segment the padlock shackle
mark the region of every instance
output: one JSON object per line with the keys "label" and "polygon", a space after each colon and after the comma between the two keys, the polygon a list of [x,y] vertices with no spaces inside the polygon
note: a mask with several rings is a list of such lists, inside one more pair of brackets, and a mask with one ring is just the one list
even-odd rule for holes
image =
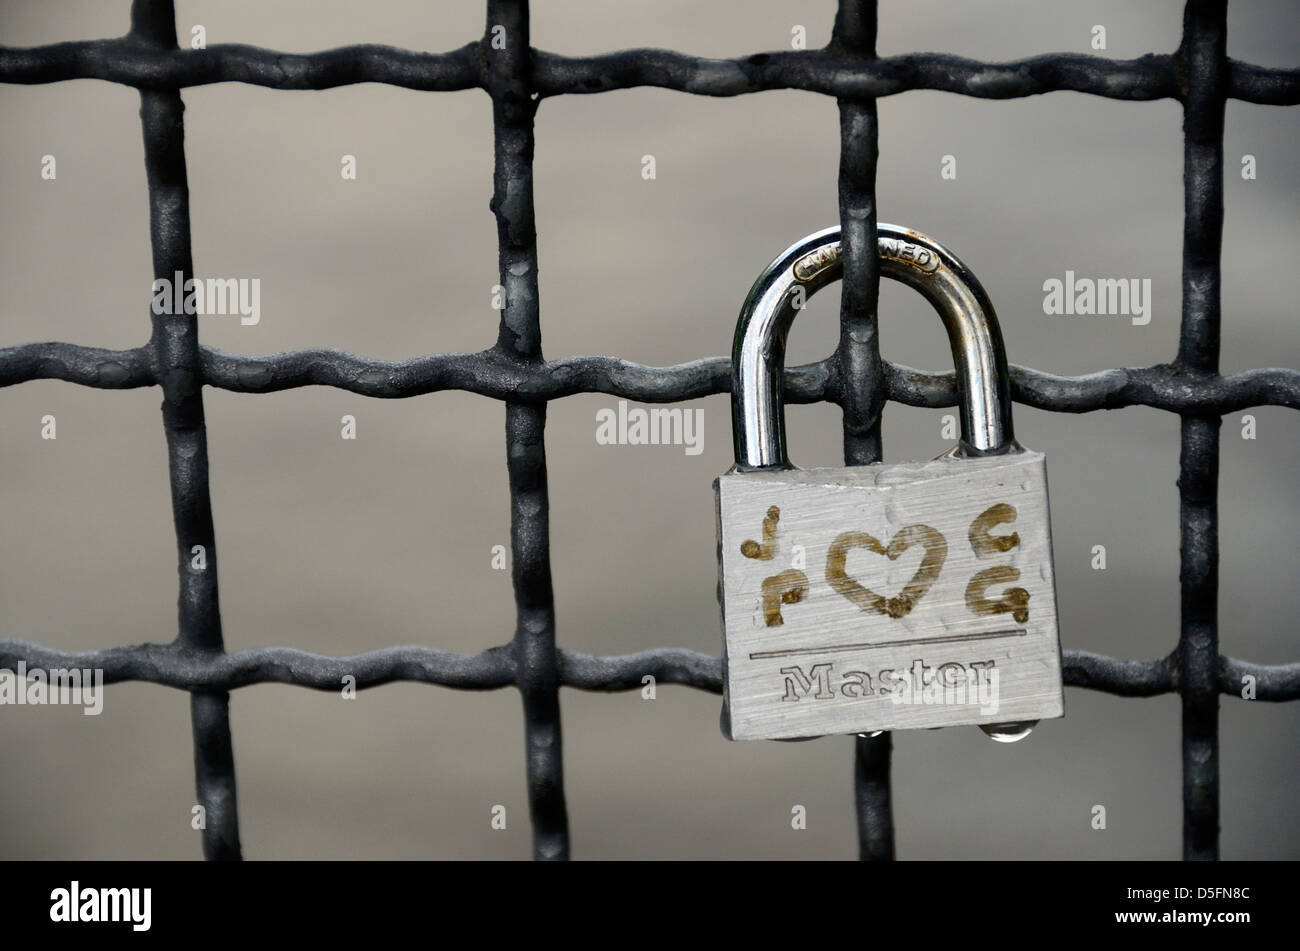
{"label": "padlock shackle", "polygon": [[[879,223],[877,248],[880,274],[914,287],[934,306],[945,325],[956,370],[961,436],[958,452],[973,455],[995,455],[1014,449],[1010,389],[1004,346],[994,308],[979,281],[959,259],[932,238],[904,227]],[[736,329],[732,354],[732,413],[736,468],[745,470],[789,468],[785,429],[783,373],[787,335],[796,311],[799,287],[805,300],[821,288],[843,276],[839,226],[810,235],[786,250],[761,273],[744,302]]]}

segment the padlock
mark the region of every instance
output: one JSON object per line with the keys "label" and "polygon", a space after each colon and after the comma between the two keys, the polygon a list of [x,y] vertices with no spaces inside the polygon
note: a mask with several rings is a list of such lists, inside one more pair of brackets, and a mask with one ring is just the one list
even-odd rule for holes
{"label": "padlock", "polygon": [[786,336],[795,314],[815,291],[842,276],[839,227],[813,234],[788,249],[761,273],[743,304],[732,349],[732,407],[735,465],[715,481],[723,636],[723,733],[732,739],[783,739],[976,724],[996,740],[1011,741],[1025,736],[1037,721],[1064,715],[1045,459],[1014,441],[1006,356],[994,309],[978,280],[956,257],[928,236],[898,226],[879,224],[877,248],[881,274],[914,287],[936,308],[946,328],[956,369],[961,436],[959,444],[930,462],[804,469],[792,466],[787,456],[782,388]]}

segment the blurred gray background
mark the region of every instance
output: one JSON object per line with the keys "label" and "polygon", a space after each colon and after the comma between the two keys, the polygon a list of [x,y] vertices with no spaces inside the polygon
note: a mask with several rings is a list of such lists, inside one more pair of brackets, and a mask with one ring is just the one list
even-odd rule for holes
{"label": "blurred gray background", "polygon": [[[326,345],[386,359],[487,347],[496,337],[491,105],[483,91],[431,94],[373,85],[297,93],[227,83],[183,91],[197,276],[261,278],[261,324],[203,318],[204,343],[247,355]],[[491,570],[491,546],[509,542],[502,404],[459,392],[386,402],[317,387],[263,396],[206,391],[223,618],[229,650],[283,644],[337,655],[410,642],[470,652],[509,640],[514,624],[509,572]],[[537,117],[536,190],[544,346],[547,357],[602,353],[659,366],[727,352],[739,305],[758,271],[795,239],[836,222],[837,112],[832,99],[793,91],[721,100],[643,89],[544,101]],[[999,311],[1012,362],[1066,375],[1167,361],[1176,353],[1182,220],[1181,112],[1176,102],[1120,103],[1068,93],[997,102],[915,91],[880,101],[879,217],[935,235],[978,273]],[[242,837],[248,858],[525,858],[530,852],[519,696],[399,684],[362,692],[356,701],[285,685],[250,686],[231,695]],[[110,392],[43,380],[0,391],[0,632],[69,650],[174,638],[177,576],[157,389]],[[564,760],[575,858],[854,858],[851,740],[728,744],[717,730],[719,697],[665,685],[654,699],[563,691]],[[1126,699],[1069,689],[1066,714],[1015,746],[991,743],[975,727],[895,735],[894,783],[899,857],[1174,858],[1182,854],[1178,698]],[[125,349],[148,339],[151,266],[138,93],[103,81],[1,88],[0,347],[46,339]],[[595,412],[618,399],[590,394],[552,403],[548,424],[553,568],[561,645],[611,655],[663,645],[719,653],[712,479],[731,463],[727,397],[703,399],[705,448],[596,445]],[[1049,456],[1063,646],[1140,659],[1166,654],[1178,638],[1178,418],[1144,407],[1070,417],[1016,407],[1018,436]],[[69,708],[0,707],[0,856],[8,858],[197,858],[188,699],[169,687],[111,686],[100,718]],[[1226,140],[1223,372],[1300,364],[1295,301],[1298,111],[1229,102]],[[1224,419],[1221,497],[1223,650],[1265,664],[1295,660],[1297,414],[1260,407],[1255,441],[1241,439],[1241,412]],[[1109,58],[1175,49],[1182,3],[915,2],[882,5],[879,52],[937,50],[997,61],[1052,51],[1088,52],[1093,24],[1106,26]],[[722,58],[789,47],[792,26],[805,25],[810,49],[829,40],[834,2],[535,2],[533,45],[574,56],[645,45]],[[482,2],[178,2],[179,33],[304,53],[363,41],[442,52],[483,35]],[[1294,859],[1300,852],[1296,773],[1300,707],[1223,699],[1221,723],[1223,856]],[[128,2],[4,2],[0,43],[23,46],[125,33]],[[1044,316],[1042,283],[1071,269],[1079,276],[1151,278],[1152,323]],[[1300,8],[1280,0],[1232,5],[1228,55],[1268,66],[1298,65]],[[948,365],[940,322],[917,295],[887,283],[880,294],[886,358],[934,370]],[[839,463],[839,409],[823,405],[790,409],[792,456],[804,465]],[[883,425],[888,461],[939,453],[943,413],[890,405]],[[835,346],[838,296],[830,287],[812,303],[791,337],[791,360],[819,360]],[[357,155],[358,180],[340,179],[341,155]],[[342,414],[357,416],[357,441],[339,439]],[[1241,155],[1257,156],[1258,180],[1241,180]],[[57,441],[39,438],[44,413],[58,417]],[[39,178],[45,153],[57,156],[57,181]],[[957,157],[957,180],[940,179],[942,155]],[[1089,568],[1095,544],[1107,546],[1108,570]],[[807,830],[791,830],[792,805],[807,807]],[[493,805],[507,807],[507,830],[489,828]],[[1108,829],[1089,828],[1094,804],[1107,807]],[[641,179],[642,155],[656,156],[657,179]]]}

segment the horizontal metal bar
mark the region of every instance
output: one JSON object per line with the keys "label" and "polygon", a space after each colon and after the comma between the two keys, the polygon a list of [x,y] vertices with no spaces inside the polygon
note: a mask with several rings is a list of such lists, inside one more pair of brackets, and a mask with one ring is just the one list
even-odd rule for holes
{"label": "horizontal metal bar", "polygon": [[[596,93],[636,87],[656,87],[718,98],[776,89],[799,89],[842,98],[884,97],[916,89],[944,91],[984,99],[1006,99],[1071,90],[1112,99],[1145,101],[1182,96],[1175,54],[1151,54],[1132,60],[1115,60],[1081,54],[1049,53],[999,64],[945,54],[919,53],[868,59],[827,50],[775,51],[728,59],[703,58],[661,49],[629,49],[588,57],[570,57],[533,50],[530,86],[542,96]],[[304,54],[288,53],[241,44],[216,44],[201,50],[149,50],[123,38],[67,42],[31,48],[0,47],[0,82],[34,84],[89,78],[148,88],[177,88],[233,81],[285,90],[326,89],[368,81],[424,91],[454,91],[487,86],[480,41],[443,53],[423,53],[369,43]],[[1289,105],[1300,103],[1300,70],[1272,69],[1229,60],[1228,97],[1258,104]]]}
{"label": "horizontal metal bar", "polygon": [[1,640],[0,645],[0,668],[16,669],[16,664],[22,660],[28,668],[102,670],[105,683],[141,681],[183,689],[209,689],[230,690],[258,683],[284,683],[322,690],[342,690],[344,676],[356,677],[356,688],[373,687],[397,681],[416,681],[456,688],[482,690],[515,685],[514,664],[509,646],[493,648],[471,655],[420,646],[388,647],[352,656],[330,657],[292,648],[270,647],[230,653],[190,649],[175,643],[150,643],[86,652],[65,652],[19,640]]}
{"label": "horizontal metal bar", "polygon": [[483,87],[476,56],[481,44],[477,41],[442,54],[420,53],[382,45],[356,45],[306,54],[287,53],[241,44],[216,44],[200,50],[145,50],[126,37],[122,38],[67,42],[32,48],[0,47],[0,81],[33,84],[85,78],[99,79],[144,88],[158,87],[179,88],[226,82],[239,82],[285,90],[324,89],[365,82],[373,82],[426,91],[453,91]]}
{"label": "horizontal metal bar", "polygon": [[[472,655],[420,646],[390,647],[351,656],[327,656],[292,648],[270,647],[229,653],[195,650],[176,644],[146,644],[85,652],[66,652],[18,639],[0,639],[0,668],[15,670],[20,661],[29,669],[100,669],[106,684],[137,680],[180,689],[231,690],[259,683],[283,683],[321,690],[341,690],[344,676],[355,677],[358,690],[399,681],[420,682],[460,689],[485,690],[517,686],[513,645],[507,643]],[[661,684],[676,684],[721,693],[721,659],[687,649],[658,649],[622,656],[597,656],[562,649],[558,652],[561,685],[599,693],[640,689],[647,674]],[[1083,651],[1065,650],[1063,674],[1065,684],[1120,696],[1145,697],[1175,692],[1179,684],[1172,659],[1125,660]],[[1300,699],[1300,663],[1264,666],[1224,656],[1221,660],[1220,693],[1240,697],[1243,687],[1241,676],[1253,676],[1256,700],[1279,702]]]}
{"label": "horizontal metal bar", "polygon": [[[1132,406],[1146,406],[1178,413],[1225,414],[1253,406],[1274,405],[1300,409],[1300,370],[1285,368],[1259,368],[1223,377],[1215,375],[1193,375],[1168,364],[1148,367],[1110,369],[1080,376],[1060,376],[1020,366],[1010,367],[1013,401],[1029,406],[1057,412],[1081,413]],[[957,399],[953,372],[929,372],[888,364],[889,398],[906,405],[940,407],[955,405]]]}
{"label": "horizontal metal bar", "polygon": [[870,58],[822,50],[769,52],[731,59],[708,59],[660,49],[634,49],[575,59],[541,51],[535,54],[538,89],[546,96],[651,86],[702,95],[723,97],[776,89],[800,89],[848,99],[880,98],[915,89],[945,91],[984,99],[1006,99],[1066,90],[1124,100],[1149,100],[1178,97],[1178,83],[1172,55],[1149,55],[1125,62],[1080,54],[1048,54],[1002,63],[991,63],[945,54],[922,53]]}
{"label": "horizontal metal bar", "polygon": [[1283,702],[1300,699],[1300,663],[1277,665],[1261,665],[1220,655],[1219,662],[1219,690],[1220,694],[1242,697],[1247,688],[1246,677],[1253,678],[1252,688],[1255,700],[1274,702]]}
{"label": "horizontal metal bar", "polygon": [[1272,69],[1241,62],[1227,58],[1225,94],[1227,98],[1265,105],[1300,105],[1300,69]]}
{"label": "horizontal metal bar", "polygon": [[657,684],[667,683],[688,686],[717,694],[721,693],[721,658],[686,649],[666,648],[619,656],[596,656],[565,650],[560,651],[561,681],[564,685],[584,690],[609,692],[640,689],[645,685],[644,677],[652,676]]}
{"label": "horizontal metal bar", "polygon": [[153,345],[149,344],[129,350],[111,350],[62,342],[40,342],[0,348],[0,387],[41,379],[54,379],[102,389],[127,389],[157,385],[159,378],[154,362]]}
{"label": "horizontal metal bar", "polygon": [[[528,365],[491,349],[473,354],[435,354],[404,361],[379,361],[336,350],[312,349],[250,358],[202,347],[204,383],[233,392],[266,393],[310,385],[330,386],[377,398],[405,398],[446,390],[462,390],[501,400],[540,402],[582,393],[605,393],[644,402],[675,402],[730,392],[730,360],[720,356],[667,367],[651,367],[606,356],[582,356]],[[1180,413],[1224,414],[1255,406],[1273,405],[1300,409],[1300,369],[1260,368],[1225,377],[1191,374],[1170,364],[1149,367],[1111,369],[1079,376],[1060,376],[1021,366],[1010,367],[1014,401],[1051,411],[1079,413],[1133,406],[1145,406]],[[148,348],[114,351],[62,343],[38,343],[0,349],[0,387],[41,379],[57,379],[97,388],[120,389],[157,385]],[[956,385],[953,371],[932,372],[886,363],[887,398],[907,405],[938,408],[956,405]],[[789,402],[841,401],[832,359],[786,369],[785,395]]]}
{"label": "horizontal metal bar", "polygon": [[1148,660],[1125,660],[1086,651],[1063,651],[1063,680],[1068,685],[1086,688],[1127,697],[1146,697],[1175,692],[1177,688],[1177,680],[1174,666],[1167,657]]}

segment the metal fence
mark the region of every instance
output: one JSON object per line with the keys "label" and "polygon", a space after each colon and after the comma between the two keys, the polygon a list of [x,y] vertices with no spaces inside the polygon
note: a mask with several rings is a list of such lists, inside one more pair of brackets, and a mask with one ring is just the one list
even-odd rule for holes
{"label": "metal fence", "polygon": [[[839,210],[845,243],[839,346],[828,360],[788,370],[787,399],[797,402],[829,401],[842,407],[844,462],[864,465],[881,459],[880,420],[887,399],[925,408],[955,405],[954,374],[918,371],[882,361],[877,341],[876,178],[878,97],[924,88],[995,100],[1068,90],[1120,100],[1176,99],[1183,104],[1185,209],[1179,350],[1171,363],[1067,377],[1012,367],[1014,400],[1041,409],[1072,414],[1141,404],[1180,414],[1181,634],[1168,656],[1126,661],[1083,651],[1065,651],[1064,683],[1132,698],[1177,692],[1182,698],[1184,857],[1217,859],[1219,831],[1218,695],[1239,695],[1245,676],[1255,677],[1256,700],[1300,699],[1300,663],[1264,667],[1220,655],[1217,613],[1219,429],[1222,415],[1259,404],[1300,408],[1300,370],[1258,370],[1219,376],[1224,112],[1227,98],[1274,106],[1300,104],[1300,70],[1263,69],[1226,56],[1226,0],[1189,0],[1178,50],[1127,61],[1057,53],[997,65],[943,54],[876,55],[876,3],[840,0],[831,42],[824,48],[714,60],[649,48],[576,59],[530,49],[527,0],[488,0],[484,38],[440,55],[365,44],[302,56],[236,44],[179,50],[172,0],[133,0],[130,32],[119,38],[0,50],[0,81],[30,84],[91,77],[136,87],[140,91],[155,276],[193,275],[180,88],[232,80],[280,89],[320,89],[371,81],[431,92],[483,88],[493,100],[494,200],[505,302],[496,345],[476,354],[434,354],[395,364],[324,349],[248,358],[200,347],[195,316],[155,314],[149,343],[123,352],[46,342],[0,349],[0,386],[51,378],[104,389],[161,386],[180,579],[178,637],[172,642],[70,654],[15,639],[0,639],[0,665],[103,669],[106,683],[140,679],[190,692],[198,800],[207,812],[202,848],[207,859],[240,858],[228,691],[253,683],[278,682],[334,691],[349,673],[362,688],[405,679],[465,689],[518,688],[524,701],[528,790],[536,858],[565,859],[569,852],[558,688],[611,691],[639,688],[643,676],[720,693],[720,659],[678,648],[601,658],[557,648],[551,576],[544,432],[548,400],[596,391],[650,403],[682,401],[730,390],[729,361],[723,356],[657,369],[598,355],[550,362],[542,358],[533,191],[534,117],[541,98],[649,86],[721,98],[770,89],[799,89],[836,97],[840,116]],[[202,391],[204,385],[252,394],[322,384],[369,396],[395,398],[458,388],[505,402],[517,628],[511,641],[470,656],[424,647],[387,648],[344,659],[277,647],[228,653],[223,650]],[[894,857],[889,739],[887,734],[856,740],[855,784],[860,855],[866,860]],[[208,570],[189,570],[194,545],[207,549]]]}

